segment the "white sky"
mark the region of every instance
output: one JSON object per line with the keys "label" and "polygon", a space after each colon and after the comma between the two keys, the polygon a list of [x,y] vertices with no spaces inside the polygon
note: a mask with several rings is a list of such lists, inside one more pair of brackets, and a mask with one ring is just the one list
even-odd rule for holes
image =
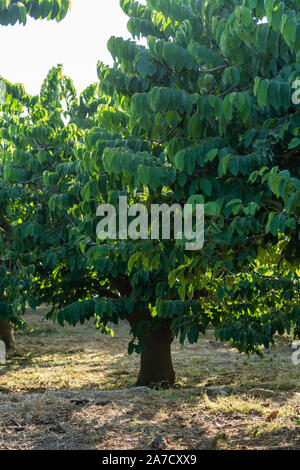
{"label": "white sky", "polygon": [[51,68],[59,63],[63,64],[65,74],[71,77],[77,90],[81,91],[90,84],[97,81],[96,65],[99,59],[108,64],[112,64],[112,59],[107,49],[107,42],[111,35],[129,38],[130,34],[126,27],[128,18],[123,12],[119,4],[119,0],[72,0],[72,7],[65,19],[61,22],[29,19],[25,27],[18,24],[6,27],[0,25],[0,75],[14,83],[23,83],[27,92],[32,93],[38,93],[43,80]]}

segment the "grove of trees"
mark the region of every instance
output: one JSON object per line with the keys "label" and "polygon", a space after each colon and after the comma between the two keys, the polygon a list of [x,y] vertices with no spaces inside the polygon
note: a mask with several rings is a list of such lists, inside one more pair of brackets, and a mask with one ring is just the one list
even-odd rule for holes
{"label": "grove of trees", "polygon": [[[0,226],[1,265],[0,270],[0,318],[21,327],[27,303],[32,309],[44,302],[49,305],[48,318],[76,326],[94,318],[98,328],[105,334],[112,334],[110,325],[126,319],[130,324],[132,337],[127,350],[141,355],[141,366],[137,382],[140,386],[154,383],[173,384],[175,379],[170,346],[176,336],[193,344],[209,329],[214,328],[216,340],[231,343],[239,352],[261,354],[262,347],[268,348],[277,334],[293,333],[294,337],[300,337],[300,172],[299,157],[300,101],[295,83],[300,75],[300,1],[256,0],[148,0],[144,6],[133,0],[120,0],[120,6],[129,18],[128,25],[133,40],[112,37],[107,44],[114,61],[112,68],[98,62],[99,82],[90,86],[78,97],[71,80],[63,75],[62,66],[51,68],[38,96],[29,96],[21,85],[14,85],[3,79],[6,89],[0,112]],[[136,224],[137,240],[125,239],[117,226],[118,239],[98,240],[96,230],[99,219],[97,207],[110,202],[119,211],[119,196],[127,196],[129,207],[140,202],[150,209],[152,204],[205,204],[205,245],[200,251],[185,250],[185,240],[142,238],[143,226]],[[27,13],[35,18],[62,19],[67,12],[68,2],[54,0],[11,2],[0,2],[0,24],[25,22]]]}

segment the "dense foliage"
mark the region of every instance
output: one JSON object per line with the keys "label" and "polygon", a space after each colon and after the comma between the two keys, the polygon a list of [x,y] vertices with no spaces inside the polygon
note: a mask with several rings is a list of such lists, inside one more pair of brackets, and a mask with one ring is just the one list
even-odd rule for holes
{"label": "dense foliage", "polygon": [[0,0],[0,25],[13,25],[17,23],[25,25],[27,20],[28,16],[35,19],[44,19],[61,21],[67,14],[70,4],[70,0],[24,0],[21,2],[17,0]]}
{"label": "dense foliage", "polygon": [[[5,220],[1,222],[5,277],[14,278],[16,285],[7,290],[5,305],[17,307],[21,294],[32,302],[47,302],[53,304],[49,317],[74,325],[94,317],[102,332],[110,332],[108,325],[127,318],[134,334],[128,351],[142,353],[142,366],[138,382],[175,381],[170,355],[170,345],[175,334],[193,343],[210,327],[214,327],[216,339],[232,343],[241,352],[260,352],[261,346],[269,347],[276,333],[292,332],[298,337],[300,333],[299,282],[300,232],[299,106],[294,85],[300,73],[300,1],[242,0],[147,0],[147,7],[132,0],[121,0],[121,7],[129,17],[128,28],[134,40],[112,37],[107,45],[115,61],[113,68],[98,63],[99,86],[91,85],[78,100],[71,81],[61,75],[61,68],[52,69],[38,97],[28,97],[21,88],[7,84],[6,102],[1,112],[1,150],[0,199]],[[121,195],[127,195],[129,204],[144,203],[149,210],[152,204],[205,204],[205,245],[201,251],[185,251],[185,240],[140,239],[143,227],[136,225],[137,240],[123,239],[101,241],[96,237],[97,206],[108,202],[117,208]]]}

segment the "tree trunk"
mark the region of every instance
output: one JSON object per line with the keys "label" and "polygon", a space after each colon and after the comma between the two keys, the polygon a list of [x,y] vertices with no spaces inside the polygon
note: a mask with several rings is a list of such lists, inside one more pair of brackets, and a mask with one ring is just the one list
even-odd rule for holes
{"label": "tree trunk", "polygon": [[151,331],[143,337],[144,348],[141,354],[141,366],[137,382],[137,386],[147,386],[159,383],[165,386],[172,385],[175,381],[175,374],[172,362],[171,351],[171,345],[173,340],[173,336],[170,329],[167,327],[161,327],[160,329]]}
{"label": "tree trunk", "polygon": [[13,328],[11,324],[8,320],[4,319],[0,319],[0,340],[2,340],[5,344],[7,349],[13,348],[14,344],[14,339]]}

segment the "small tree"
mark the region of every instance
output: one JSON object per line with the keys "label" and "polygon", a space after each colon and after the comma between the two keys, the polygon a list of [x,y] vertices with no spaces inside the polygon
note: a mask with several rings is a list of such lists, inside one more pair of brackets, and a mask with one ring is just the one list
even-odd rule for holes
{"label": "small tree", "polygon": [[9,25],[13,25],[17,23],[25,25],[29,16],[35,19],[44,19],[60,21],[65,17],[71,4],[70,0],[23,0],[22,2],[15,0],[1,0],[0,5],[0,24],[5,26]]}
{"label": "small tree", "polygon": [[[296,337],[300,332],[299,287],[299,136],[299,104],[292,98],[293,84],[300,72],[299,61],[300,39],[297,2],[169,0],[147,0],[147,7],[131,0],[121,0],[121,6],[129,18],[128,27],[134,38],[146,37],[147,45],[112,37],[107,45],[116,62],[112,69],[99,62],[100,99],[92,86],[81,102],[67,109],[69,123],[66,128],[53,122],[43,145],[48,167],[31,206],[32,182],[25,186],[32,217],[21,217],[19,240],[31,241],[27,250],[36,267],[33,293],[41,300],[52,300],[53,307],[49,317],[75,325],[95,316],[99,327],[107,333],[109,324],[125,318],[130,324],[133,337],[128,351],[141,353],[141,368],[138,379],[139,386],[155,382],[174,383],[175,377],[171,356],[171,344],[175,336],[194,344],[209,327],[214,327],[216,339],[233,344],[240,352],[261,354],[261,346],[269,347],[276,333],[283,334],[292,330]],[[164,240],[161,233],[157,240],[139,238],[144,229],[136,222],[137,240],[126,239],[119,224],[116,229],[116,240],[101,241],[96,237],[97,207],[103,203],[111,203],[119,213],[119,196],[127,196],[129,205],[142,202],[149,210],[153,204],[187,204],[203,203],[205,207],[205,245],[201,251],[185,250],[185,240]],[[36,229],[37,204],[43,204],[45,216]],[[22,148],[34,148],[33,134],[28,133],[30,141],[22,140]],[[14,145],[20,149],[20,142],[14,139]],[[33,248],[34,236],[40,242]],[[48,89],[50,106],[52,85]]]}
{"label": "small tree", "polygon": [[[119,294],[123,302],[111,300],[111,310],[126,317],[138,342],[130,342],[129,351],[141,352],[141,369],[137,384],[147,384],[157,381],[174,382],[174,373],[169,349],[175,334],[194,343],[209,326],[214,326],[216,339],[230,342],[242,352],[260,352],[260,346],[268,347],[276,333],[282,334],[293,326],[295,335],[299,334],[300,317],[299,300],[299,105],[292,101],[293,84],[299,74],[300,27],[297,2],[229,1],[185,1],[147,0],[147,7],[131,0],[121,0],[121,6],[129,18],[128,27],[134,39],[147,38],[147,46],[113,37],[107,45],[116,63],[112,69],[99,63],[100,89],[112,102],[100,108],[99,127],[86,136],[83,163],[91,178],[82,194],[92,215],[85,211],[81,231],[90,238],[81,241],[91,265],[95,268],[100,279],[106,279]],[[131,204],[142,201],[149,209],[152,204],[205,203],[205,248],[197,253],[185,251],[182,242],[160,240],[114,241],[100,245],[95,238],[95,204],[108,201],[117,207],[118,197],[125,194]],[[99,308],[99,316],[106,322],[107,312]],[[95,185],[101,178],[107,178],[107,185]]]}

